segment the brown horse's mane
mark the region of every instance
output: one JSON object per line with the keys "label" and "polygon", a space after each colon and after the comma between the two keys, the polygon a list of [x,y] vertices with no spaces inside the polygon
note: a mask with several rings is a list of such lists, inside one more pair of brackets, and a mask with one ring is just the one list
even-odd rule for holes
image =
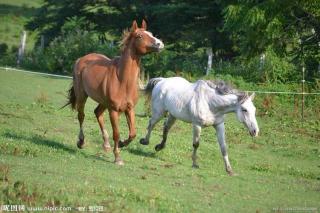
{"label": "brown horse's mane", "polygon": [[131,31],[129,29],[125,29],[124,31],[123,29],[122,37],[119,45],[120,47],[121,52],[126,48],[130,40]]}

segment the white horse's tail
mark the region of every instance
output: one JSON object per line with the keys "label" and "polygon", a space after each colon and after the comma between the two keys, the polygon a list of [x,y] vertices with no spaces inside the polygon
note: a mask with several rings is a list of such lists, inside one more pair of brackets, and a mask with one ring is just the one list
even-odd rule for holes
{"label": "white horse's tail", "polygon": [[153,78],[149,80],[149,81],[143,90],[145,95],[146,95],[145,102],[146,110],[146,114],[151,115],[151,109],[150,107],[152,92],[157,83],[158,83],[164,79],[165,78]]}
{"label": "white horse's tail", "polygon": [[150,79],[144,90],[146,95],[149,97],[151,96],[153,88],[157,85],[156,84],[163,80],[165,78],[158,77],[160,78],[154,78]]}

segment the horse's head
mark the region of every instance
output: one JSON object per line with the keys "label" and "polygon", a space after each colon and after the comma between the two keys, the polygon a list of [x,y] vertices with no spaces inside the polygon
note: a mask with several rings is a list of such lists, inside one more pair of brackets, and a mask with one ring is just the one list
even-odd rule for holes
{"label": "horse's head", "polygon": [[240,122],[244,123],[244,124],[249,130],[250,135],[253,136],[258,136],[259,130],[255,114],[256,110],[256,109],[252,101],[253,101],[255,95],[254,93],[250,95],[250,96],[246,94],[240,98],[238,106],[236,112],[237,117]]}
{"label": "horse's head", "polygon": [[146,30],[147,29],[147,25],[145,21],[143,19],[141,28],[138,28],[137,22],[133,20],[132,26],[130,32],[130,39],[135,49],[137,54],[142,55],[152,52],[160,52],[164,47],[164,45],[162,41],[155,37],[154,37],[152,33]]}

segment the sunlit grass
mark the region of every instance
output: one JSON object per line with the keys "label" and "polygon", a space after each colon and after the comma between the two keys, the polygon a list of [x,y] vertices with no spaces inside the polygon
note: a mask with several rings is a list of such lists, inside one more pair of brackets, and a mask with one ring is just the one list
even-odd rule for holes
{"label": "sunlit grass", "polygon": [[[97,122],[93,112],[95,104],[90,100],[86,107],[85,130],[86,147],[80,151],[76,147],[78,124],[75,112],[68,109],[58,110],[66,102],[65,93],[71,82],[68,80],[0,70],[0,204],[23,204],[27,206],[70,206],[74,208],[81,206],[103,206],[105,211],[114,212],[269,212],[278,207],[314,207],[319,209],[320,191],[320,168],[319,127],[317,117],[309,117],[307,122],[302,126],[298,117],[281,116],[277,114],[257,118],[261,129],[261,136],[253,140],[243,126],[237,122],[234,115],[228,115],[226,124],[227,140],[231,163],[238,176],[230,177],[226,174],[213,128],[207,128],[203,130],[198,154],[200,169],[191,169],[192,136],[191,125],[178,121],[169,134],[167,147],[157,154],[154,150],[154,146],[161,141],[162,123],[158,124],[153,133],[149,147],[138,144],[139,138],[143,137],[148,121],[147,117],[136,116],[137,138],[120,153],[126,165],[120,167],[113,164],[113,153],[104,153],[101,148],[102,140]],[[128,132],[125,120],[122,115],[120,126],[122,138],[127,137]],[[142,98],[136,108],[137,114],[143,114],[145,109]],[[111,126],[106,115],[106,126],[111,136]],[[256,99],[257,106],[262,99]],[[286,107],[277,109],[286,111]]]}
{"label": "sunlit grass", "polygon": [[[36,11],[36,9],[42,4],[42,0],[33,0],[29,1],[21,0],[0,0],[0,43],[5,43],[8,45],[10,52],[12,47],[19,47],[21,39],[22,32],[25,30],[24,26],[28,20],[32,17]],[[29,51],[34,47],[36,32],[27,32],[26,49]]]}

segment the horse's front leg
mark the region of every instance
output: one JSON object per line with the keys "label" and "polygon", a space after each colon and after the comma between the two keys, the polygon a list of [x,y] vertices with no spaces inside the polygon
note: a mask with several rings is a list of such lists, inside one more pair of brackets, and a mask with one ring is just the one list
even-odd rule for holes
{"label": "horse's front leg", "polygon": [[226,171],[230,176],[234,175],[232,168],[230,164],[227,152],[227,149],[225,141],[225,129],[224,124],[223,122],[215,126],[218,142],[220,146],[220,148],[223,158],[225,166]]}
{"label": "horse's front leg", "polygon": [[119,131],[119,114],[117,111],[109,110],[110,119],[113,131],[114,148],[113,152],[114,152],[115,159],[114,163],[118,165],[122,165],[124,164],[120,157],[120,150],[118,146],[119,146],[119,140],[120,136]]}
{"label": "horse's front leg", "polygon": [[199,146],[200,137],[201,131],[201,126],[194,124],[193,125],[193,149],[192,160],[193,162],[192,167],[195,168],[199,168],[198,164],[197,163],[197,158],[196,153]]}
{"label": "horse's front leg", "polygon": [[121,141],[119,142],[119,146],[120,148],[126,146],[128,146],[132,140],[136,137],[135,118],[135,115],[133,107],[132,109],[126,110],[125,113],[127,121],[127,122],[129,129],[129,134],[128,139],[123,142]]}

